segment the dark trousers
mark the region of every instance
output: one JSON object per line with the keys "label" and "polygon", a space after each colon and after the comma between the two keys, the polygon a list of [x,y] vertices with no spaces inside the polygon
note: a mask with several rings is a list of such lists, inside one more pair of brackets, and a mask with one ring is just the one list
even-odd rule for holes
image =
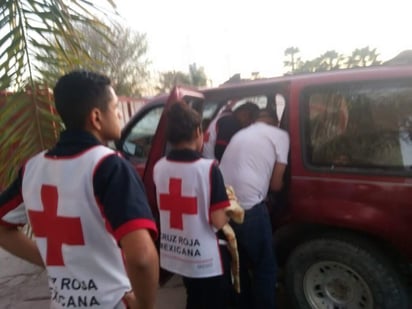
{"label": "dark trousers", "polygon": [[220,245],[220,252],[224,270],[224,274],[219,276],[204,278],[195,278],[183,277],[183,282],[186,289],[187,299],[186,309],[225,309],[232,295],[233,291],[230,279],[230,274],[228,277],[228,272],[230,272],[230,259],[228,250],[226,246]]}
{"label": "dark trousers", "polygon": [[273,246],[271,225],[268,211],[265,203],[261,202],[249,210],[245,211],[245,216],[243,224],[231,223],[236,235],[239,249],[240,269],[241,293],[239,299],[239,307],[247,309],[271,309],[275,308],[276,268],[276,263]]}

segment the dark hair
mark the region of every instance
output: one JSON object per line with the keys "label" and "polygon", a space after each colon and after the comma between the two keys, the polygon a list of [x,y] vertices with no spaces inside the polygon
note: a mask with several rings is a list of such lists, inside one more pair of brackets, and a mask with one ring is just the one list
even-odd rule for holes
{"label": "dark hair", "polygon": [[278,124],[278,118],[277,113],[275,109],[270,107],[267,107],[261,110],[260,109],[259,115],[258,117],[260,118],[267,117],[271,118],[275,124]]}
{"label": "dark hair", "polygon": [[234,113],[236,113],[240,111],[246,111],[250,113],[252,117],[253,118],[257,118],[257,117],[259,114],[260,109],[259,108],[254,102],[248,101],[247,102],[239,106],[239,107],[235,109]]}
{"label": "dark hair", "polygon": [[103,111],[107,111],[108,103],[111,98],[111,94],[109,88],[111,81],[107,76],[98,73],[82,70],[75,70],[61,77],[56,84],[54,88],[54,97],[57,110],[67,128],[72,128],[83,129],[88,115],[93,108],[98,108]]}
{"label": "dark hair", "polygon": [[201,128],[201,117],[198,112],[188,106],[185,102],[177,101],[171,105],[167,113],[168,117],[167,126],[167,140],[173,144],[177,144],[181,142],[185,142],[193,140],[193,135],[197,128]]}

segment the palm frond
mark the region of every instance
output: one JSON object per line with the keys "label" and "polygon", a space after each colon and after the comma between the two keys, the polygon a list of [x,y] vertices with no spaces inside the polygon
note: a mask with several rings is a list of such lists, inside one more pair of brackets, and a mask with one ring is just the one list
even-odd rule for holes
{"label": "palm frond", "polygon": [[52,147],[56,140],[61,129],[61,122],[54,108],[52,97],[50,91],[38,87],[34,91],[30,89],[24,92],[19,92],[7,97],[1,108],[2,112],[0,115],[0,124],[3,124],[2,134],[0,137],[0,176],[0,188],[5,186],[9,180],[7,175],[14,175],[18,168],[28,158],[43,149]]}
{"label": "palm frond", "polygon": [[[66,70],[77,66],[89,57],[88,52],[82,49],[82,35],[73,24],[86,24],[102,32],[108,27],[101,21],[106,13],[101,9],[95,7],[92,1],[82,0],[65,1],[61,0],[4,0],[0,5],[0,155],[0,190],[9,183],[21,164],[33,154],[43,149],[49,148],[55,143],[62,126],[60,121],[55,111],[52,96],[47,86],[38,87],[38,83],[48,79],[48,72],[42,71],[43,65],[55,57],[62,59],[67,63]],[[14,94],[5,95],[5,89]],[[114,5],[112,0],[106,0],[110,5]],[[53,42],[64,42],[64,49],[62,44]],[[49,75],[56,75],[55,71]],[[60,75],[65,72],[61,70]]]}

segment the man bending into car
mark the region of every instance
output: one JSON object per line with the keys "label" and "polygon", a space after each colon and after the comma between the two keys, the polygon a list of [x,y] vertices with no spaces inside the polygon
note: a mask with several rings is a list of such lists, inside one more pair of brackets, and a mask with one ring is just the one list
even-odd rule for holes
{"label": "man bending into car", "polygon": [[[276,264],[272,241],[272,230],[268,210],[264,201],[269,190],[278,191],[282,189],[283,177],[287,163],[289,147],[289,138],[288,133],[277,127],[278,122],[276,112],[271,109],[265,109],[260,112],[256,122],[233,136],[223,155],[220,166],[224,179],[225,184],[233,187],[237,196],[239,204],[245,209],[245,216],[243,224],[232,223],[238,242],[240,265],[241,298],[240,303],[242,308],[269,309],[275,308]],[[251,287],[248,271],[250,265],[252,273]]]}

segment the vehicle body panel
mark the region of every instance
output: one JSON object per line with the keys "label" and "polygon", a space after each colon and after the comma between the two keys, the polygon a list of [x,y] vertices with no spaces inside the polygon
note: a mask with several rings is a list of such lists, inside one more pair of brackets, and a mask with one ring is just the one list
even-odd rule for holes
{"label": "vehicle body panel", "polygon": [[[153,175],[153,166],[165,153],[166,142],[165,137],[167,105],[174,101],[188,97],[194,97],[202,101],[231,102],[238,99],[276,92],[282,94],[286,102],[280,127],[289,132],[290,138],[289,162],[285,178],[286,211],[282,212],[282,217],[273,219],[276,224],[275,229],[290,224],[313,224],[346,229],[351,231],[360,232],[389,243],[412,263],[412,207],[409,203],[412,199],[412,173],[407,171],[393,173],[384,171],[343,168],[333,166],[323,167],[314,166],[307,161],[305,149],[307,142],[302,118],[303,110],[302,106],[304,92],[315,87],[326,87],[335,85],[356,84],[364,81],[373,82],[408,79],[412,79],[412,67],[374,67],[366,69],[347,70],[303,75],[288,76],[223,85],[217,88],[199,90],[176,88],[168,99],[153,140],[153,144],[147,162],[136,166],[143,178],[153,211],[157,213]],[[166,96],[154,100],[149,106],[156,104],[164,104]],[[125,128],[124,135],[130,130],[130,124]],[[131,123],[140,117],[138,116],[132,119]]]}
{"label": "vehicle body panel", "polygon": [[[347,170],[340,172],[332,168],[328,169],[317,169],[304,162],[302,145],[304,145],[302,123],[299,113],[290,112],[289,116],[291,143],[290,155],[291,179],[288,203],[292,218],[291,221],[310,223],[316,223],[346,228],[351,230],[362,231],[388,241],[412,261],[412,237],[403,237],[411,234],[412,207],[408,205],[412,198],[412,174],[399,176],[387,176],[354,170],[352,172]],[[300,111],[301,95],[305,88],[312,86],[342,83],[351,83],[363,81],[385,80],[405,78],[411,78],[412,68],[386,68],[379,68],[379,75],[373,69],[354,72],[349,71],[320,75],[316,78],[311,79],[307,78],[299,79],[293,82],[291,87],[290,110],[295,111]]]}

